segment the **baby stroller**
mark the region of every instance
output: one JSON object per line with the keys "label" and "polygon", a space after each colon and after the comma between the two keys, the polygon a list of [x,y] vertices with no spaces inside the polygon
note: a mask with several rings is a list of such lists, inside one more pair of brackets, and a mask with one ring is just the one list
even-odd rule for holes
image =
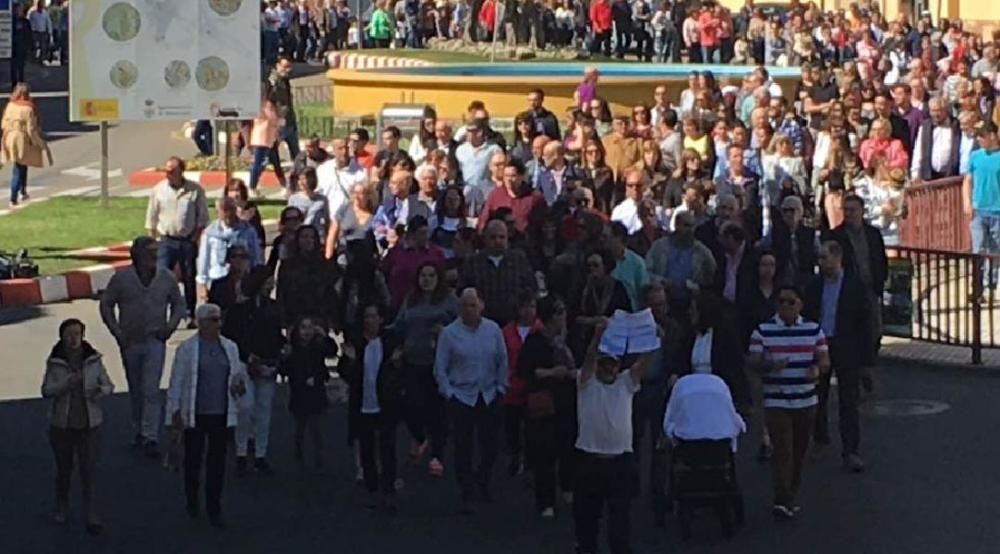
{"label": "baby stroller", "polygon": [[689,539],[696,510],[705,508],[714,509],[719,519],[723,533],[727,538],[732,537],[737,527],[743,524],[744,516],[742,494],[736,477],[735,464],[736,437],[747,429],[745,422],[735,409],[729,389],[722,379],[712,374],[690,374],[678,380],[671,393],[664,420],[664,432],[673,444],[669,481],[669,485],[676,507],[679,529],[682,539]]}

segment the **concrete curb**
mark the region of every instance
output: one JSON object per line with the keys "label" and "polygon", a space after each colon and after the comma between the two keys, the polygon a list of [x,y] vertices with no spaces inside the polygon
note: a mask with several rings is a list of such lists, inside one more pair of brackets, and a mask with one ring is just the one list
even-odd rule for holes
{"label": "concrete curb", "polygon": [[[62,274],[0,281],[0,309],[18,306],[41,305],[71,300],[95,298],[107,285],[113,275],[131,265],[131,261],[127,259],[129,243],[119,243],[111,246],[80,249],[70,254],[92,257],[105,257],[111,261],[68,271]],[[262,221],[264,227],[274,227],[279,223],[275,218]],[[123,249],[126,257],[122,260],[113,259],[122,255]]]}
{"label": "concrete curb", "polygon": [[327,65],[329,69],[370,69],[404,67],[421,67],[435,65],[432,63],[424,60],[405,58],[400,58],[389,56],[380,56],[364,54],[359,54],[342,51],[338,52],[330,52],[327,56]]}

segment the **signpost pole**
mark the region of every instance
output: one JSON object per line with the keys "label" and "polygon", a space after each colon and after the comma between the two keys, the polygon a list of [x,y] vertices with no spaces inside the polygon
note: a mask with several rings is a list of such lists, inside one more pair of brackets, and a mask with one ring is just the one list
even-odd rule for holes
{"label": "signpost pole", "polygon": [[109,169],[108,158],[109,154],[108,135],[108,121],[100,121],[100,128],[101,155],[100,166],[100,188],[101,194],[100,205],[102,209],[109,209]]}
{"label": "signpost pole", "polygon": [[225,146],[224,144],[225,151],[224,157],[225,163],[225,182],[227,186],[230,181],[232,176],[231,157],[231,152],[230,143],[232,138],[231,133],[230,119],[225,119]]}

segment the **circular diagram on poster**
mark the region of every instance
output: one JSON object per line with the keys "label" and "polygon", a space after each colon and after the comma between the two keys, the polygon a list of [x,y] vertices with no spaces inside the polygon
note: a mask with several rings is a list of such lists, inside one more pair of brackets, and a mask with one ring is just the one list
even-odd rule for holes
{"label": "circular diagram on poster", "polygon": [[221,16],[228,16],[234,14],[240,9],[243,0],[208,0],[210,8]]}
{"label": "circular diagram on poster", "polygon": [[124,2],[119,2],[110,6],[104,13],[102,19],[102,27],[107,36],[113,40],[121,42],[129,41],[137,36],[141,27],[141,16],[139,11],[132,5]]}
{"label": "circular diagram on poster", "polygon": [[196,79],[199,87],[207,91],[217,91],[221,90],[227,86],[230,76],[228,65],[223,59],[215,56],[210,56],[199,61],[196,71]]}
{"label": "circular diagram on poster", "polygon": [[109,76],[112,84],[116,87],[123,90],[131,88],[138,81],[138,69],[135,64],[127,60],[120,60],[112,65]]}
{"label": "circular diagram on poster", "polygon": [[172,60],[166,67],[164,71],[164,77],[165,81],[170,88],[181,88],[187,85],[191,79],[191,70],[189,64],[182,60]]}

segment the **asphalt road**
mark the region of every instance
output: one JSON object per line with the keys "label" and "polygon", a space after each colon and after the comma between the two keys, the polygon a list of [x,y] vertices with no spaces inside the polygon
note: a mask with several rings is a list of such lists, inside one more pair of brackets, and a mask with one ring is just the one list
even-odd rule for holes
{"label": "asphalt road", "polygon": [[[326,476],[304,475],[296,470],[291,455],[291,423],[284,394],[275,401],[271,457],[278,473],[273,479],[252,475],[241,481],[228,473],[223,506],[229,528],[217,533],[203,521],[190,522],[184,513],[181,478],[144,459],[125,445],[129,434],[124,379],[109,336],[100,324],[93,300],[0,312],[0,352],[4,352],[0,381],[0,493],[0,552],[26,553],[101,552],[198,553],[313,552],[438,554],[445,552],[559,554],[572,552],[572,523],[568,506],[559,506],[556,521],[546,522],[535,516],[531,492],[521,480],[495,474],[496,503],[471,517],[457,515],[457,493],[449,459],[446,479],[437,482],[415,467],[402,469],[401,513],[394,518],[362,509],[363,491],[354,484],[352,455],[345,445],[346,424],[343,406],[336,406],[324,419],[326,450],[333,463]],[[877,372],[878,398],[863,418],[863,452],[870,468],[864,475],[845,475],[839,468],[837,452],[831,451],[806,470],[800,520],[791,523],[773,521],[769,512],[768,469],[748,458],[757,446],[754,439],[742,440],[739,472],[747,503],[747,526],[732,541],[721,539],[715,519],[706,514],[696,522],[695,538],[681,544],[672,523],[665,529],[653,528],[645,496],[633,504],[635,552],[747,553],[914,554],[945,552],[984,554],[997,552],[1000,484],[995,477],[998,454],[995,399],[1000,391],[996,374],[911,366],[885,367]],[[73,523],[62,529],[49,524],[54,466],[45,435],[47,403],[37,397],[44,362],[60,319],[73,316],[88,322],[88,338],[104,352],[119,393],[107,400],[98,479],[105,534],[95,539],[84,535],[75,503]],[[890,408],[889,399],[946,402],[948,410],[933,415],[905,416]],[[400,428],[401,461],[407,433]]]}

